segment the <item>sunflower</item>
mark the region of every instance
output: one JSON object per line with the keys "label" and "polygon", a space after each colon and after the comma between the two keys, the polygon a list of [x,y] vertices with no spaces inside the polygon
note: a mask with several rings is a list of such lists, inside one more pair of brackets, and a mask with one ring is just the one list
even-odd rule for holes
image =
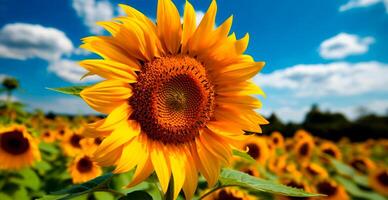
{"label": "sunflower", "polygon": [[350,198],[343,186],[342,186],[338,184],[334,181],[330,179],[326,179],[326,180],[319,181],[315,186],[316,190],[318,193],[327,195],[326,197],[322,197],[319,199],[326,200],[346,200],[350,199]]}
{"label": "sunflower", "polygon": [[328,141],[326,141],[322,143],[319,148],[321,153],[325,154],[326,155],[330,156],[338,160],[341,160],[342,156],[340,149],[333,143]]}
{"label": "sunflower", "polygon": [[283,155],[279,156],[273,156],[269,158],[268,165],[268,169],[273,172],[277,174],[281,174],[286,170],[287,164],[287,157],[286,155]]}
{"label": "sunflower", "polygon": [[304,161],[309,160],[313,153],[313,150],[315,146],[314,141],[312,137],[303,137],[305,138],[298,141],[297,142],[295,146],[295,154],[297,157],[299,159]]}
{"label": "sunflower", "polygon": [[258,198],[250,195],[246,192],[240,189],[227,187],[229,188],[224,188],[212,193],[208,196],[203,199],[205,200],[258,200]]}
{"label": "sunflower", "polygon": [[300,129],[296,131],[294,135],[294,139],[297,141],[299,140],[308,138],[312,138],[311,134],[305,130],[301,129]]}
{"label": "sunflower", "polygon": [[350,166],[351,166],[360,173],[364,174],[368,174],[369,172],[374,170],[376,167],[375,163],[370,159],[368,157],[364,157],[358,157],[354,158],[349,162]]}
{"label": "sunflower", "polygon": [[102,143],[103,139],[99,137],[94,137],[96,138],[84,138],[80,140],[80,145],[84,152],[88,152],[93,153],[101,143]]}
{"label": "sunflower", "polygon": [[280,132],[276,131],[275,131],[271,134],[270,139],[270,141],[272,145],[278,148],[283,148],[284,146],[284,138]]}
{"label": "sunflower", "polygon": [[304,174],[308,175],[312,180],[317,179],[323,179],[327,178],[329,174],[328,173],[326,169],[320,165],[316,163],[308,163],[303,169],[305,173]]}
{"label": "sunflower", "polygon": [[81,154],[74,158],[74,160],[70,163],[69,167],[69,171],[72,178],[73,183],[80,183],[85,182],[94,178],[102,174],[102,171],[100,166],[98,166],[96,162],[92,161],[91,156],[87,154]]}
{"label": "sunflower", "polygon": [[129,187],[144,180],[155,170],[163,191],[167,190],[171,178],[174,183],[174,197],[176,198],[182,187],[187,199],[191,198],[197,186],[198,172],[202,173],[210,185],[214,185],[218,178],[221,166],[227,165],[232,157],[231,148],[239,146],[246,137],[245,132],[262,132],[259,125],[269,123],[254,111],[262,106],[259,100],[250,95],[264,94],[251,80],[264,66],[264,62],[255,62],[251,56],[244,54],[248,44],[248,35],[237,41],[235,34],[228,35],[232,24],[232,16],[215,29],[216,1],[212,2],[202,20],[196,28],[195,8],[189,3],[185,4],[183,19],[181,24],[179,12],[171,0],[159,0],[157,8],[157,25],[139,11],[127,5],[120,5],[128,16],[115,18],[113,22],[99,22],[112,36],[95,36],[84,38],[82,47],[99,55],[103,59],[84,60],[79,64],[89,71],[86,75],[95,74],[107,79],[95,85],[84,89],[79,95],[96,111],[109,115],[106,118],[91,124],[85,129],[85,135],[96,137],[106,137],[94,154],[94,158],[100,165],[107,166],[116,165],[115,173],[122,173],[137,167]]}
{"label": "sunflower", "polygon": [[44,130],[40,136],[40,137],[44,142],[48,143],[52,143],[56,141],[57,137],[56,138],[56,133],[51,130],[47,129],[45,130]]}
{"label": "sunflower", "polygon": [[369,183],[372,188],[376,191],[386,196],[388,196],[388,169],[381,168],[381,169],[374,170],[369,176]]}
{"label": "sunflower", "polygon": [[252,176],[259,177],[260,177],[260,173],[257,168],[257,167],[253,165],[254,166],[249,166],[241,168],[239,171],[243,172]]}
{"label": "sunflower", "polygon": [[40,153],[38,147],[38,140],[34,138],[27,132],[26,127],[19,125],[10,125],[12,126],[0,128],[0,169],[12,170],[16,170],[21,168],[30,166],[36,161],[41,159]]}
{"label": "sunflower", "polygon": [[252,136],[252,137],[245,141],[242,149],[247,150],[247,153],[259,163],[264,165],[266,162],[269,156],[269,151],[267,141],[263,138],[255,136]]}
{"label": "sunflower", "polygon": [[63,137],[61,144],[61,146],[65,155],[70,156],[75,156],[83,151],[82,148],[80,141],[85,137],[80,134],[81,131],[79,130],[75,130],[67,132],[66,133]]}

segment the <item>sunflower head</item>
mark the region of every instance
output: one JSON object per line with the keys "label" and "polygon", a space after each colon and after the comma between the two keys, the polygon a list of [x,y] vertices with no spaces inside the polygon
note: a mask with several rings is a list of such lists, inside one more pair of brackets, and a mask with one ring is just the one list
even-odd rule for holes
{"label": "sunflower head", "polygon": [[332,200],[337,200],[341,199],[342,200],[346,200],[350,199],[348,195],[343,186],[340,185],[334,181],[330,179],[326,179],[318,182],[317,183],[315,186],[316,190],[319,194],[323,194],[328,195],[323,199]]}
{"label": "sunflower head", "polygon": [[61,143],[61,146],[64,152],[67,156],[75,156],[83,151],[80,141],[85,137],[80,134],[81,131],[79,130],[72,130],[67,132],[66,132]]}
{"label": "sunflower head", "polygon": [[270,137],[270,141],[272,145],[279,148],[283,148],[284,146],[284,138],[280,132],[276,131],[272,133]]}
{"label": "sunflower head", "polygon": [[305,137],[305,138],[298,141],[297,142],[295,146],[295,155],[299,158],[297,159],[304,160],[309,160],[313,153],[313,151],[315,146],[314,139],[313,141],[312,137]]}
{"label": "sunflower head", "polygon": [[377,168],[379,169],[375,169],[369,176],[369,183],[372,188],[378,192],[386,196],[388,196],[388,169],[384,168]]}
{"label": "sunflower head", "polygon": [[85,182],[94,178],[102,174],[102,171],[100,167],[91,159],[90,155],[86,154],[81,154],[77,156],[76,156],[70,164],[69,167],[69,171],[72,178],[73,183],[80,183]]}
{"label": "sunflower head", "polygon": [[25,167],[31,166],[35,161],[40,160],[40,153],[38,147],[38,140],[32,137],[27,131],[26,127],[19,125],[10,125],[12,126],[0,128],[0,160],[3,162],[0,162],[0,169],[10,170],[14,170],[19,169]]}
{"label": "sunflower head", "polygon": [[329,175],[326,169],[320,165],[319,164],[310,162],[304,167],[303,171],[306,172],[303,174],[307,174],[310,179],[311,177],[311,180],[317,180],[324,179],[328,178],[328,174]]}
{"label": "sunflower head", "polygon": [[351,166],[360,173],[363,174],[367,174],[372,171],[376,168],[376,164],[370,159],[367,157],[361,156],[363,157],[356,157],[349,161],[351,162],[349,162],[350,166]]}
{"label": "sunflower head", "polygon": [[269,154],[269,150],[267,142],[264,138],[255,136],[252,136],[252,137],[245,141],[242,147],[242,149],[247,151],[247,153],[259,163],[264,165],[267,161],[270,155]]}
{"label": "sunflower head", "polygon": [[312,137],[311,133],[307,132],[306,130],[300,129],[296,131],[294,135],[294,139],[297,141],[302,139],[311,138],[312,138]]}
{"label": "sunflower head", "polygon": [[215,191],[217,192],[214,192],[210,195],[204,198],[204,200],[258,200],[258,198],[248,194],[248,193],[241,189],[237,188],[232,188],[228,187]]}
{"label": "sunflower head", "polygon": [[[101,59],[84,60],[79,64],[90,73],[107,79],[83,90],[79,95],[95,110],[108,115],[105,119],[89,124],[84,133],[89,136],[105,138],[92,157],[102,166],[116,165],[115,173],[121,173],[136,168],[133,180],[129,186],[136,184],[145,179],[154,171],[158,177],[163,191],[167,191],[170,178],[174,179],[174,198],[182,188],[187,199],[191,198],[196,188],[198,172],[202,173],[211,186],[216,183],[221,166],[229,164],[232,156],[231,147],[239,147],[246,138],[245,132],[261,132],[260,125],[269,123],[254,110],[261,107],[260,101],[251,95],[264,94],[252,81],[252,77],[262,69],[264,63],[255,61],[251,56],[244,54],[248,44],[249,35],[237,40],[235,34],[229,34],[232,23],[232,16],[219,26],[215,28],[217,5],[214,0],[197,27],[194,7],[186,1],[182,23],[178,10],[171,0],[158,0],[156,24],[140,12],[128,5],[120,5],[127,16],[115,18],[112,22],[99,22],[112,36],[95,36],[84,38],[82,47],[99,55]],[[139,156],[132,156],[135,151]]]}
{"label": "sunflower head", "polygon": [[53,131],[49,129],[46,129],[41,133],[40,137],[44,142],[48,143],[52,143],[56,141],[57,137],[56,138],[56,133]]}
{"label": "sunflower head", "polygon": [[338,160],[341,160],[342,158],[342,154],[339,148],[334,143],[327,141],[326,141],[322,143],[319,148],[321,153],[327,156],[329,156]]}

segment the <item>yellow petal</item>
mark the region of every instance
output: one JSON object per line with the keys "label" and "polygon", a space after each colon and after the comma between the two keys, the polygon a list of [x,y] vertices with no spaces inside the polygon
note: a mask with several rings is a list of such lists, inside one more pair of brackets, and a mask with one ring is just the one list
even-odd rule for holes
{"label": "yellow petal", "polygon": [[186,0],[184,11],[183,22],[182,41],[182,52],[186,53],[187,51],[187,43],[188,41],[194,33],[196,28],[196,18],[195,11],[192,5],[187,1]]}
{"label": "yellow petal", "polygon": [[219,176],[220,170],[220,164],[219,160],[208,151],[202,144],[199,140],[196,140],[197,150],[198,155],[201,163],[201,172],[206,179],[210,187],[214,185],[217,181]]}
{"label": "yellow petal", "polygon": [[238,127],[234,126],[231,126],[225,122],[221,121],[211,121],[207,123],[206,127],[210,129],[212,131],[216,133],[221,135],[234,136],[243,135],[244,133],[244,131]]}
{"label": "yellow petal", "polygon": [[121,81],[115,80],[106,80],[84,89],[80,92],[80,96],[84,99],[87,104],[97,111],[107,114],[111,113],[113,110],[122,104],[128,102],[128,100],[132,95],[132,90],[131,86],[127,83]]}
{"label": "yellow petal", "polygon": [[[185,198],[188,199],[192,199],[193,196],[196,190],[198,182],[198,173],[194,163],[195,163],[191,155],[187,155],[187,161],[185,164],[186,175],[185,176],[185,181],[183,185],[183,190],[185,194]],[[191,152],[188,150],[186,150],[186,152]]]}
{"label": "yellow petal", "polygon": [[217,103],[220,104],[228,104],[237,105],[249,108],[256,109],[261,107],[262,105],[262,104],[257,98],[250,96],[236,96],[230,97],[218,96],[217,99]]}
{"label": "yellow petal", "polygon": [[245,82],[233,83],[225,84],[221,85],[217,85],[215,88],[215,90],[218,95],[229,96],[251,95],[260,95],[265,96],[265,94],[262,90],[261,88],[251,81],[243,81]]}
{"label": "yellow petal", "polygon": [[230,147],[226,145],[224,140],[213,133],[209,130],[205,129],[203,129],[200,134],[200,140],[205,148],[215,156],[219,158],[219,159],[223,165],[228,165],[232,156]]}
{"label": "yellow petal", "polygon": [[185,152],[182,152],[181,148],[177,147],[171,147],[171,156],[170,154],[171,169],[173,174],[174,186],[173,199],[176,199],[185,181],[185,163],[187,162]]}
{"label": "yellow petal", "polygon": [[235,43],[235,49],[237,54],[241,54],[244,53],[248,46],[249,40],[249,34],[247,33],[244,37],[239,40],[238,39]]}
{"label": "yellow petal", "polygon": [[[143,149],[141,147],[136,137],[135,136],[128,144],[123,147],[122,154],[113,173],[122,173],[127,172],[133,169],[139,162],[141,157],[139,154],[142,154]],[[136,152],[136,156],[134,156],[134,152]]]}
{"label": "yellow petal", "polygon": [[180,16],[178,11],[174,4],[171,0],[159,0],[157,10],[157,28],[158,34],[161,39],[162,43],[168,52],[175,55],[178,51],[180,46],[182,30],[181,27]]}
{"label": "yellow petal", "polygon": [[151,151],[151,155],[150,153],[152,163],[154,167],[163,191],[164,193],[167,191],[170,179],[171,173],[170,165],[169,165],[168,161],[169,157],[165,155],[164,151],[164,145],[160,145],[160,144],[156,142],[152,142]]}
{"label": "yellow petal", "polygon": [[80,47],[93,52],[97,54],[103,58],[109,60],[115,60],[115,61],[123,63],[133,67],[140,66],[139,61],[136,59],[130,54],[118,43],[117,43],[113,37],[105,36],[90,36],[92,37],[87,37],[82,39],[84,43],[84,44]]}
{"label": "yellow petal", "polygon": [[120,147],[129,141],[140,133],[140,126],[137,124],[133,122],[122,122],[124,123],[120,123],[110,136],[106,137],[98,147],[94,153],[94,157],[97,162],[99,162],[103,160],[110,155],[111,152]]}

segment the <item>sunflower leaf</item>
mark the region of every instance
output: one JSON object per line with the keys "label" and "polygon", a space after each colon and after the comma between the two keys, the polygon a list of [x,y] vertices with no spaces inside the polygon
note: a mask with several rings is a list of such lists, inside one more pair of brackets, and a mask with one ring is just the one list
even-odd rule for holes
{"label": "sunflower leaf", "polygon": [[148,200],[152,200],[152,196],[146,192],[144,191],[136,191],[129,193],[125,196],[122,197],[118,200],[130,200],[135,199]]}
{"label": "sunflower leaf", "polygon": [[48,88],[46,89],[58,92],[65,94],[73,95],[76,96],[80,96],[80,92],[87,87],[90,87],[88,86],[71,86],[67,87],[53,88]]}
{"label": "sunflower leaf", "polygon": [[233,186],[237,186],[242,187],[248,189],[252,191],[259,191],[276,194],[298,197],[305,197],[324,196],[319,194],[308,193],[303,190],[286,186],[270,181],[251,176],[245,173],[238,171],[230,169],[223,169],[220,175],[220,187]]}
{"label": "sunflower leaf", "polygon": [[354,169],[338,160],[334,159],[330,157],[326,157],[330,159],[330,162],[338,173],[345,176],[352,177],[356,175],[356,173]]}
{"label": "sunflower leaf", "polygon": [[98,177],[82,184],[73,186],[73,187],[66,189],[60,190],[52,193],[50,194],[55,195],[68,194],[68,195],[61,198],[60,197],[61,200],[70,199],[74,197],[78,196],[95,191],[95,190],[100,189],[105,186],[108,181],[113,177],[113,173],[108,173],[106,174]]}
{"label": "sunflower leaf", "polygon": [[346,191],[353,196],[365,199],[382,200],[383,200],[386,198],[374,192],[362,190],[352,181],[351,180],[341,176],[338,176],[338,175],[334,177],[334,179],[344,186]]}
{"label": "sunflower leaf", "polygon": [[232,151],[233,155],[238,156],[245,159],[246,160],[253,163],[254,162],[256,162],[256,160],[251,157],[247,152],[236,150],[238,149],[233,149]]}

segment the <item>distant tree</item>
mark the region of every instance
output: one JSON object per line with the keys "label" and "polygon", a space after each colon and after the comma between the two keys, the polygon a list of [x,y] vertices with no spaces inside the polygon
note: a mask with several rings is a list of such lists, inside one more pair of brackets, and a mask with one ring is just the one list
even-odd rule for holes
{"label": "distant tree", "polygon": [[3,89],[5,90],[7,97],[6,101],[9,102],[11,101],[12,93],[15,90],[19,87],[19,83],[18,80],[12,77],[6,77],[2,82]]}
{"label": "distant tree", "polygon": [[272,113],[267,119],[270,123],[267,125],[265,125],[261,128],[263,128],[263,133],[267,135],[271,134],[274,131],[280,131],[280,132],[284,131],[284,126],[283,122],[279,119],[275,113]]}

